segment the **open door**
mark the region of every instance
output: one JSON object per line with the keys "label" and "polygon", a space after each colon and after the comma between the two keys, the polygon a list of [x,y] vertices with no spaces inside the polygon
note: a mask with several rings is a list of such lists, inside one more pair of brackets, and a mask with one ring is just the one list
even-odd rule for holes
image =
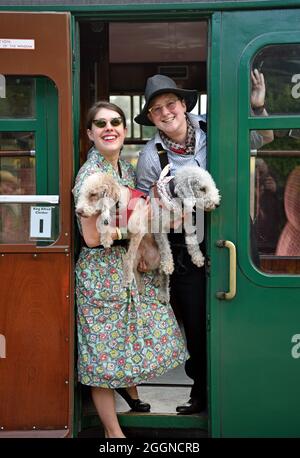
{"label": "open door", "polygon": [[73,408],[73,298],[71,245],[72,228],[71,212],[72,162],[72,104],[70,33],[70,14],[10,13],[0,13],[0,59],[1,63],[0,106],[0,266],[1,289],[0,302],[0,427],[0,437],[36,436],[59,437],[71,435]]}
{"label": "open door", "polygon": [[[222,204],[214,216],[211,228],[212,252],[210,288],[211,316],[210,331],[211,357],[211,415],[212,435],[226,437],[299,437],[300,411],[299,382],[299,325],[300,319],[299,296],[300,288],[299,227],[299,198],[300,194],[299,173],[300,160],[299,135],[299,57],[300,53],[299,10],[273,10],[221,13],[218,23],[220,36],[219,62],[215,59],[211,91],[219,100],[211,114],[211,126],[219,126],[212,139],[212,170],[222,194]],[[257,116],[250,108],[250,70],[256,67],[263,72],[266,83],[266,107],[269,116]],[[255,148],[251,140],[253,131],[273,130],[275,140],[261,148]]]}
{"label": "open door", "polygon": [[[139,114],[144,103],[143,94],[147,78],[157,73],[168,75],[175,80],[180,87],[199,90],[199,98],[194,113],[206,113],[206,68],[209,22],[205,19],[185,21],[179,13],[177,20],[172,20],[164,13],[165,19],[158,22],[151,21],[151,15],[146,17],[144,12],[141,21],[101,21],[96,18],[79,21],[80,41],[80,101],[81,115],[80,158],[81,164],[85,161],[89,145],[86,133],[85,120],[88,108],[97,100],[103,98],[111,101],[122,107],[126,115],[128,129],[128,133],[122,153],[122,157],[131,162],[135,167],[141,149],[154,133],[155,128],[136,124],[133,117]],[[185,434],[189,429],[189,435],[207,435],[207,415],[177,415],[175,406],[185,403],[189,398],[192,380],[186,376],[183,365],[166,374],[140,386],[139,391],[141,398],[151,404],[151,414],[131,413],[127,404],[116,394],[117,409],[121,426],[127,428],[148,428],[154,431],[159,428],[166,433],[178,435]],[[89,388],[82,386],[82,430],[99,425],[99,419],[91,401]],[[177,312],[177,317],[180,323],[181,318]]]}

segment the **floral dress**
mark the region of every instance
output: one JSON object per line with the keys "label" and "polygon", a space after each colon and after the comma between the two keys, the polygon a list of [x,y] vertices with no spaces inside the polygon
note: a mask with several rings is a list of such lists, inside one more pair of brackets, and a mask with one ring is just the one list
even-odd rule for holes
{"label": "floral dress", "polygon": [[[122,258],[126,250],[125,246],[116,245],[106,249],[101,247],[93,248],[82,247],[76,267],[77,324],[78,336],[78,368],[79,380],[82,384],[107,388],[115,388],[135,385],[160,375],[184,362],[188,356],[182,335],[170,304],[161,304],[158,299],[158,290],[153,281],[153,273],[144,274],[145,292],[140,296],[135,281],[128,287],[122,287],[123,263]],[[135,188],[135,177],[133,167],[125,161],[120,160],[121,178],[109,162],[94,149],[91,149],[86,162],[79,171],[73,192],[76,204],[83,180],[91,174],[100,171],[111,175],[122,184]],[[78,220],[80,233],[81,228]]]}

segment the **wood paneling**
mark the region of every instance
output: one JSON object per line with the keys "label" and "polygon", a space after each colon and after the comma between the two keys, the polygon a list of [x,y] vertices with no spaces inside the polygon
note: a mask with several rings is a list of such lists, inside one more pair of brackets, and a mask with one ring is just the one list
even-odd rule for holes
{"label": "wood paneling", "polygon": [[269,256],[265,256],[261,256],[260,261],[260,266],[261,270],[267,273],[274,274],[279,274],[300,275],[300,258],[286,257]]}
{"label": "wood paneling", "polygon": [[[70,246],[70,233],[72,200],[70,191],[73,184],[73,145],[72,122],[72,98],[70,24],[70,15],[66,13],[46,13],[0,12],[0,23],[1,37],[8,39],[29,39],[34,40],[35,49],[0,49],[0,55],[1,73],[5,75],[45,75],[54,81],[58,89],[59,125],[59,148],[60,182],[61,228],[60,236],[53,245],[61,247],[61,251]],[[1,245],[1,251],[29,251],[26,245],[15,247],[11,245]],[[45,251],[50,250],[46,246]]]}
{"label": "wood paneling", "polygon": [[7,254],[0,256],[1,284],[0,307],[0,334],[4,335],[6,342],[6,359],[0,359],[0,426],[5,430],[40,429],[62,429],[69,426],[69,388],[72,384],[71,375],[73,370],[69,367],[72,338],[70,331],[72,314],[69,295],[70,279],[69,257],[62,253],[37,255],[29,254]]}

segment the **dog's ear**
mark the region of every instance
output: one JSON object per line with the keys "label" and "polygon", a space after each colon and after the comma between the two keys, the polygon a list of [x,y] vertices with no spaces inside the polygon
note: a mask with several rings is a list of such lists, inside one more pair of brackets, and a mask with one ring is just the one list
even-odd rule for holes
{"label": "dog's ear", "polygon": [[114,202],[118,202],[120,199],[120,187],[118,183],[116,183],[116,181],[112,179],[108,185],[107,186],[107,192],[106,197],[107,197],[111,198]]}
{"label": "dog's ear", "polygon": [[196,197],[203,196],[203,194],[206,194],[207,190],[207,188],[203,183],[199,182],[196,180],[194,180],[194,183],[192,185],[193,192],[195,196]]}
{"label": "dog's ear", "polygon": [[93,203],[97,201],[99,198],[100,196],[98,191],[97,193],[94,189],[93,191],[89,191],[88,194],[87,199],[88,197],[89,202],[93,202]]}

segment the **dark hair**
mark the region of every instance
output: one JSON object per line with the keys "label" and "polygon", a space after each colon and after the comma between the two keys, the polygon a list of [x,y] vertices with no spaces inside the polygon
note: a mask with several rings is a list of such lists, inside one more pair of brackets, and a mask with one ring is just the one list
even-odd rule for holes
{"label": "dark hair", "polygon": [[123,124],[125,129],[126,125],[126,119],[125,115],[123,111],[120,107],[113,103],[106,101],[98,101],[90,108],[87,114],[86,123],[86,127],[87,129],[91,129],[93,120],[94,120],[97,113],[101,108],[105,108],[110,110],[115,111],[119,114],[122,119]]}

